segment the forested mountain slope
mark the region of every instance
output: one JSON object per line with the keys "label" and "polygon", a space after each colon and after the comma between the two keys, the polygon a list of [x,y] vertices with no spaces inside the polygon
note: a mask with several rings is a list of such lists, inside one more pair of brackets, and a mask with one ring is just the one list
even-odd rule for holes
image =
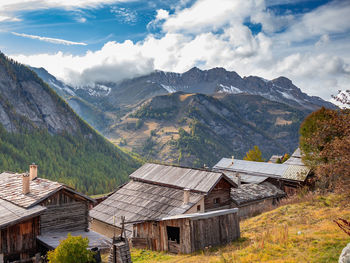
{"label": "forested mountain slope", "polygon": [[111,129],[111,133],[119,144],[143,155],[145,158],[194,166],[213,165],[221,158],[233,155],[238,158],[242,158],[245,153],[256,144],[263,150],[264,157],[268,158],[273,154],[293,153],[298,143],[298,130],[301,122],[309,112],[280,103],[271,101],[259,96],[244,94],[219,94],[215,96],[177,92],[167,95],[157,96],[147,101],[125,117]]}
{"label": "forested mountain slope", "polygon": [[75,114],[65,101],[61,98],[29,68],[9,59],[1,52],[0,57],[0,171],[7,170],[21,172],[28,170],[28,165],[33,162],[39,165],[39,176],[47,178],[68,184],[86,193],[90,194],[106,192],[114,189],[128,178],[128,174],[138,167],[139,163],[133,158],[111,144]]}

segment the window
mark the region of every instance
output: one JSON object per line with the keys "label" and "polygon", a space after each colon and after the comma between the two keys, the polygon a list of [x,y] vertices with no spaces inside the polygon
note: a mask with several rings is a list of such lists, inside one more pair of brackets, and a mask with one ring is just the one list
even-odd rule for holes
{"label": "window", "polygon": [[220,204],[220,198],[215,198],[214,200],[214,204]]}
{"label": "window", "polygon": [[197,212],[201,210],[201,206],[199,205],[197,205]]}
{"label": "window", "polygon": [[167,226],[167,230],[168,240],[175,241],[176,241],[177,244],[180,244],[180,229],[179,227],[175,227]]}

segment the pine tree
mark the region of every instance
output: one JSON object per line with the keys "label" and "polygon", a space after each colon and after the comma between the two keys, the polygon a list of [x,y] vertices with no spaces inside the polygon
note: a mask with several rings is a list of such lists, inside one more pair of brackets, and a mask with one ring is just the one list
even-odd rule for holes
{"label": "pine tree", "polygon": [[249,161],[264,162],[264,159],[262,158],[262,154],[258,146],[255,145],[253,148],[254,149],[249,150],[246,154],[246,156],[242,159]]}

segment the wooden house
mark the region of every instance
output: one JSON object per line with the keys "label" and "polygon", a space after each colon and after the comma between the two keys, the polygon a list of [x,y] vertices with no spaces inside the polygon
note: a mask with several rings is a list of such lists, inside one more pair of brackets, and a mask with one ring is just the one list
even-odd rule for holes
{"label": "wooden house", "polygon": [[46,208],[38,205],[31,208],[27,209],[21,207],[4,200],[0,199],[0,263],[28,258],[37,252],[36,237],[40,232],[40,216]]}
{"label": "wooden house", "polygon": [[[95,239],[90,240],[91,246],[100,244],[109,239],[98,234],[94,235],[88,232],[89,221],[88,214],[90,205],[95,201],[84,195],[65,185],[45,179],[37,177],[37,165],[30,165],[30,173],[21,174],[6,172],[0,174],[0,200],[4,201],[16,207],[17,210],[23,211],[23,215],[30,214],[31,216],[32,211],[40,210],[40,214],[37,214],[26,221],[27,226],[21,226],[19,221],[13,220],[10,224],[12,228],[21,230],[12,233],[11,239],[17,242],[15,252],[9,251],[6,245],[7,253],[4,249],[4,258],[11,261],[17,259],[25,259],[31,256],[36,248],[33,241],[28,249],[21,250],[22,242],[27,243],[27,236],[30,235],[34,240],[39,242],[41,248],[52,249],[58,245],[60,239],[64,239],[69,232],[73,235],[80,235],[84,236],[89,235],[95,236]],[[5,242],[12,242],[9,240],[1,239],[1,247],[5,247]]]}
{"label": "wooden house", "polygon": [[238,208],[233,209],[227,209],[201,213],[185,214],[167,217],[156,220],[149,220],[134,224],[133,231],[132,245],[136,248],[149,249],[160,251],[167,251],[173,253],[190,253],[208,247],[223,245],[232,242],[240,237],[239,219],[237,214]]}
{"label": "wooden house", "polygon": [[[231,202],[230,192],[232,187],[238,186],[229,178],[220,172],[212,172],[207,170],[195,169],[166,165],[147,163],[130,175],[131,181],[120,188],[113,194],[90,211],[91,223],[91,229],[109,237],[120,234],[121,226],[120,217],[124,215],[127,222],[141,222],[149,220],[157,220],[171,216],[200,212],[202,213],[210,211],[230,208]],[[132,224],[129,224],[126,229],[128,237],[132,237]]]}
{"label": "wooden house", "polygon": [[250,161],[226,158],[222,158],[213,168],[214,171],[222,172],[235,182],[238,174],[240,176],[242,184],[252,183],[257,184],[264,182],[269,182],[275,185],[288,194],[295,193],[296,189],[305,185],[310,174],[310,168],[300,163],[290,163],[286,162],[282,164]]}

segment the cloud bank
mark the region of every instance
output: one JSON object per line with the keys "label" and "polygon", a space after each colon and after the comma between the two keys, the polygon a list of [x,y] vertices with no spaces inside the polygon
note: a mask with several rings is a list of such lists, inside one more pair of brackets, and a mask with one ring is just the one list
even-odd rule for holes
{"label": "cloud bank", "polygon": [[[150,34],[141,41],[135,43],[128,40],[122,43],[108,42],[100,50],[77,56],[60,52],[53,54],[41,54],[28,56],[18,55],[11,56],[15,59],[33,66],[43,66],[52,74],[73,85],[84,85],[99,81],[116,81],[142,74],[148,73],[155,69],[168,71],[183,72],[195,66],[205,69],[219,66],[235,71],[241,75],[256,75],[269,79],[283,75],[289,78],[304,91],[328,99],[340,89],[347,89],[350,78],[350,53],[348,47],[350,39],[350,15],[350,1],[335,1],[302,15],[277,15],[267,9],[264,0],[220,0],[220,6],[216,0],[198,0],[188,8],[177,9],[171,14],[166,10],[159,9],[154,19],[149,25],[161,28],[161,36]],[[247,25],[247,21],[261,25],[262,31],[254,34]],[[97,1],[87,1],[92,3]]]}

